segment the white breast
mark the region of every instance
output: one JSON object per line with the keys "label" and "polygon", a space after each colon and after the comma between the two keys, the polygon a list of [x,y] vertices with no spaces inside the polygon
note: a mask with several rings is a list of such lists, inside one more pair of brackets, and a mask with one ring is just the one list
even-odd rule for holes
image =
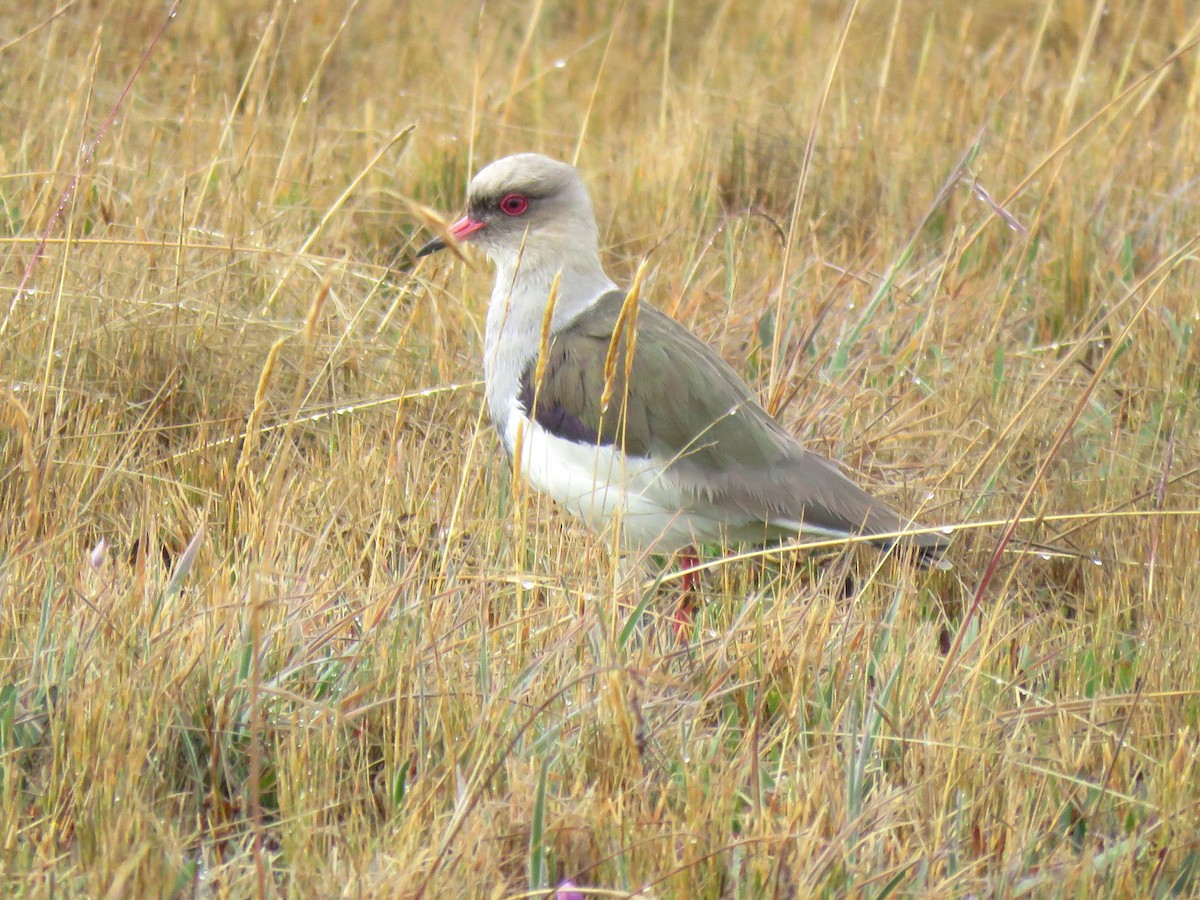
{"label": "white breast", "polygon": [[547,494],[599,533],[615,523],[621,530],[621,542],[626,548],[670,552],[697,543],[720,540],[720,523],[688,512],[683,495],[655,460],[629,456],[613,448],[560,439],[526,416],[514,399],[503,438],[518,463],[520,474],[536,489]]}

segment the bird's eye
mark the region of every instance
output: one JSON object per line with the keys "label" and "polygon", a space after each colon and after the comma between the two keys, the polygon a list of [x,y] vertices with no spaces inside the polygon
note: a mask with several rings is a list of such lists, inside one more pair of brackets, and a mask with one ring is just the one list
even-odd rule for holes
{"label": "bird's eye", "polygon": [[506,214],[510,216],[518,216],[522,214],[527,210],[529,203],[528,199],[524,195],[514,193],[506,195],[501,201],[499,205],[501,210]]}

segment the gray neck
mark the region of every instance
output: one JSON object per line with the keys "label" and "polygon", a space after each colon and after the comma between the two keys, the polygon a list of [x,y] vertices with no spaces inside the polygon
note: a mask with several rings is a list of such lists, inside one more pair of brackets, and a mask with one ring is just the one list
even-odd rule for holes
{"label": "gray neck", "polygon": [[[493,424],[504,441],[512,403],[518,392],[520,378],[530,362],[536,359],[540,348],[542,323],[552,283],[559,270],[548,265],[533,265],[534,260],[513,261],[493,257],[496,267],[496,278],[486,318],[484,362],[487,401]],[[576,255],[573,261],[561,271],[551,328],[552,334],[561,331],[605,293],[617,287],[604,272],[596,254]]]}

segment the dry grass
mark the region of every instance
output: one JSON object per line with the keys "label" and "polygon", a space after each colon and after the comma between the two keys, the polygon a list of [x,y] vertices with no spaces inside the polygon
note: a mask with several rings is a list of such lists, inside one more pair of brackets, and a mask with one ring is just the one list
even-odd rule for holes
{"label": "dry grass", "polygon": [[[161,23],[161,4],[78,1],[54,19],[47,4],[9,4],[0,16],[0,815],[4,893],[37,896],[521,896],[570,880],[596,896],[1163,895],[1200,889],[1200,571],[1196,237],[1200,236],[1200,18],[1185,0],[810,3],[396,3],[385,0],[186,4],[154,49],[92,159],[86,153]],[[802,435],[929,523],[990,523],[958,535],[953,576],[933,579],[852,552],[830,565],[731,562],[710,570],[698,640],[684,650],[670,636],[671,588],[622,583],[605,544],[512,484],[480,415],[479,360],[487,271],[442,261],[408,265],[421,226],[405,199],[452,212],[472,167],[525,148],[571,158],[576,153],[596,196],[612,272],[625,280],[648,254],[651,299],[710,338]],[[994,551],[1016,515],[1016,535],[1093,552],[1104,564]],[[17,292],[43,230],[50,237],[23,293]],[[843,598],[844,565],[858,571],[854,602]],[[58,219],[53,214],[72,173],[80,179]]]}

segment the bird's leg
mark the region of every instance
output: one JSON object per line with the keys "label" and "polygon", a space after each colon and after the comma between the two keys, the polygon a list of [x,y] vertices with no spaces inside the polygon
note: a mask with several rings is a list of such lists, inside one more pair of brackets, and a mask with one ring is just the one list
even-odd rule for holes
{"label": "bird's leg", "polygon": [[694,547],[686,547],[680,554],[680,567],[683,571],[681,581],[681,591],[687,595],[699,587],[699,573],[693,570],[700,565],[700,560]]}
{"label": "bird's leg", "polygon": [[675,615],[676,636],[681,641],[686,641],[692,629],[694,617],[698,604],[696,595],[699,585],[699,572],[691,571],[701,563],[694,547],[686,547],[679,555],[679,562],[682,574],[680,586],[681,597]]}

